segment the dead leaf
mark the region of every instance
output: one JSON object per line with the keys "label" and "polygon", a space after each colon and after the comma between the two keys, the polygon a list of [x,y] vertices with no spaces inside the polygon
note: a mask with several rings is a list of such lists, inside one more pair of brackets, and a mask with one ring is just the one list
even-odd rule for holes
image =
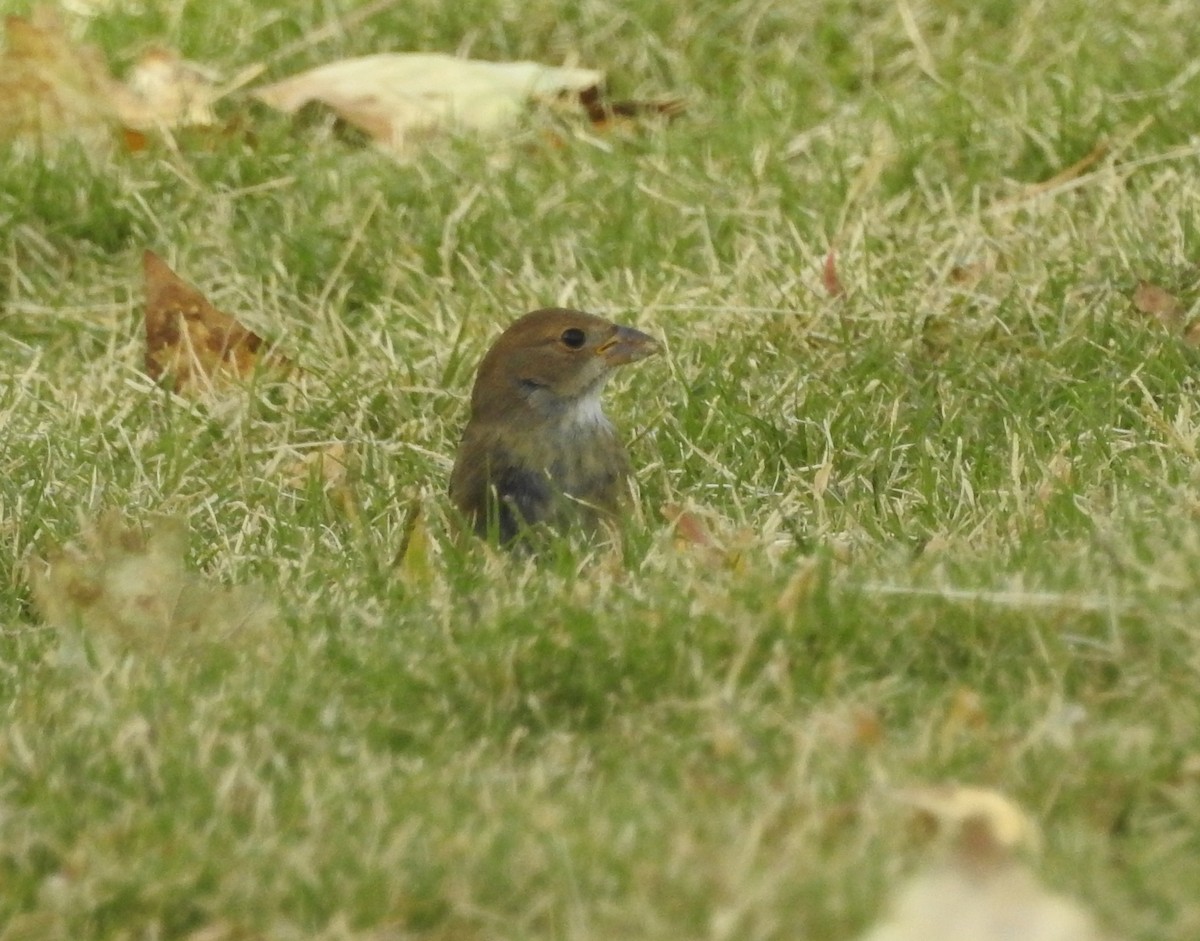
{"label": "dead leaf", "polygon": [[1090,914],[1072,900],[1046,890],[1017,855],[1022,851],[1036,850],[1040,839],[1036,828],[1020,807],[1001,793],[981,788],[945,786],[913,789],[900,795],[901,800],[918,810],[937,830],[939,840],[938,859],[904,883],[891,901],[886,919],[863,936],[862,941],[1100,941],[1101,937]]}
{"label": "dead leaf", "polygon": [[216,124],[216,119],[211,107],[218,95],[214,74],[200,65],[183,60],[175,51],[163,48],[154,48],[142,55],[126,77],[125,84],[114,87],[113,104],[121,121],[128,130],[135,131],[158,128]]}
{"label": "dead leaf", "polygon": [[661,507],[661,514],[674,528],[677,541],[682,544],[707,549],[715,549],[719,548],[707,525],[697,514],[678,505],[669,503]]}
{"label": "dead leaf", "polygon": [[683,107],[678,100],[606,104],[602,94],[603,72],[589,69],[551,67],[532,62],[487,62],[434,53],[385,53],[333,62],[257,89],[253,94],[266,104],[291,115],[313,101],[331,108],[339,117],[368,134],[382,149],[397,155],[410,155],[424,139],[450,132],[497,134],[513,128],[532,103],[575,102],[596,124],[650,112],[671,116]]}
{"label": "dead leaf", "polygon": [[313,450],[286,468],[284,480],[288,486],[297,489],[303,489],[315,478],[320,481],[325,489],[335,489],[345,486],[347,478],[347,456],[345,444],[341,442],[335,442],[330,445]]}
{"label": "dead leaf", "polygon": [[1018,851],[1040,849],[1040,836],[1035,825],[1018,805],[1005,795],[990,789],[953,784],[908,789],[897,794],[899,800],[919,811],[925,816],[946,843],[954,847],[956,852],[967,852],[973,859],[994,861]]}
{"label": "dead leaf", "polygon": [[350,478],[350,460],[345,444],[340,441],[312,451],[284,468],[284,484],[295,489],[305,489],[314,481],[319,482],[322,490],[334,505],[340,508],[355,526],[361,524],[358,503]]}
{"label": "dead leaf", "polygon": [[143,257],[146,301],[145,315],[146,343],[145,371],[156,382],[169,375],[175,392],[188,393],[209,387],[221,376],[246,380],[260,365],[288,371],[292,364],[284,357],[267,349],[264,340],[212,306],[196,288],[184,281],[155,253],[146,250]]}
{"label": "dead leaf", "polygon": [[964,290],[973,290],[991,270],[992,266],[991,261],[986,258],[970,261],[966,261],[954,264],[948,272],[948,279],[949,283]]}
{"label": "dead leaf", "polygon": [[1179,299],[1161,287],[1145,280],[1139,280],[1132,296],[1132,303],[1138,312],[1147,316],[1172,333],[1179,333],[1183,328],[1183,320],[1187,310]]}
{"label": "dead leaf", "polygon": [[58,12],[50,7],[38,7],[30,17],[10,16],[5,18],[6,49],[0,56],[0,141],[27,141],[44,148],[69,138],[78,139],[93,150],[111,146],[116,117],[111,100],[113,82],[103,57],[94,47],[76,44],[67,34]]}
{"label": "dead leaf", "polygon": [[121,139],[132,152],[146,148],[140,132],[155,128],[214,123],[211,105],[217,94],[209,75],[202,67],[185,61],[172,51],[158,48],[145,54],[133,68],[126,84],[114,80],[100,51],[91,45],[76,43],[69,35],[56,9],[38,6],[30,17],[9,16],[5,19],[6,49],[0,56],[0,141],[26,140],[44,149],[66,139],[76,139],[92,150],[105,150]]}
{"label": "dead leaf", "polygon": [[822,282],[825,289],[830,296],[836,298],[842,298],[847,293],[838,275],[835,250],[830,249],[825,259],[822,271]]}
{"label": "dead leaf", "polygon": [[741,570],[746,563],[748,554],[757,544],[756,534],[746,529],[734,528],[732,523],[710,510],[698,511],[668,502],[661,507],[660,512],[672,527],[676,549],[694,551],[697,557],[709,564],[737,571]]}
{"label": "dead leaf", "polygon": [[34,604],[41,618],[53,628],[153,646],[169,644],[193,634],[212,639],[265,624],[275,616],[274,606],[263,599],[262,592],[209,585],[203,577],[188,570],[185,561],[187,534],[183,521],[169,517],[154,517],[144,525],[127,525],[117,511],[107,511],[94,523],[83,525],[81,544],[57,547],[30,561],[27,568]]}
{"label": "dead leaf", "polygon": [[602,85],[596,84],[579,92],[576,99],[594,128],[603,130],[632,123],[642,118],[655,117],[671,119],[682,113],[686,105],[680,98],[669,98],[641,100],[610,101]]}

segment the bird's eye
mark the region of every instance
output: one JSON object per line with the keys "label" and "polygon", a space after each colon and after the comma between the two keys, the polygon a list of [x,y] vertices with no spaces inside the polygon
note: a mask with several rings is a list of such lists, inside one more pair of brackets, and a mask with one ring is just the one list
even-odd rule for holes
{"label": "bird's eye", "polygon": [[581,348],[586,342],[586,335],[583,330],[576,328],[567,328],[561,335],[560,339],[563,344],[570,349],[577,350]]}

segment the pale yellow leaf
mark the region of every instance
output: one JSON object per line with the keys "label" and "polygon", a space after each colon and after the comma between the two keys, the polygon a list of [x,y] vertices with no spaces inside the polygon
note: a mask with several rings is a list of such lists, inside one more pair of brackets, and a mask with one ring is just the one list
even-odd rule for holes
{"label": "pale yellow leaf", "polygon": [[928,817],[938,828],[941,852],[938,858],[900,886],[891,901],[884,919],[864,935],[861,941],[1101,941],[1102,936],[1089,913],[1079,904],[1044,887],[1017,853],[1038,846],[1038,829],[1019,806],[1004,795],[988,789],[953,785],[912,789],[900,798]]}
{"label": "pale yellow leaf", "polygon": [[43,621],[55,629],[122,641],[140,648],[160,649],[194,635],[217,639],[252,626],[259,627],[274,618],[274,607],[261,593],[209,584],[203,577],[189,570],[185,562],[187,534],[183,521],[169,517],[153,517],[144,524],[127,524],[118,512],[108,511],[93,523],[85,524],[79,543],[56,547],[29,562],[28,571],[34,604]]}
{"label": "pale yellow leaf", "polygon": [[345,486],[348,472],[346,448],[344,442],[336,442],[311,451],[284,469],[284,481],[289,487],[304,489],[315,476],[326,488],[333,489]]}
{"label": "pale yellow leaf", "polygon": [[127,75],[125,83],[114,88],[113,104],[122,123],[128,127],[141,130],[196,125],[210,125],[217,122],[211,107],[218,93],[213,74],[201,66],[182,59],[172,50],[157,48],[144,53]]}
{"label": "pale yellow leaf", "polygon": [[[1037,849],[1040,839],[1036,826],[1013,800],[994,790],[954,784],[916,788],[902,792],[899,796],[902,801],[929,816],[951,844],[959,845],[970,828],[970,848],[973,852],[985,850],[995,856],[1022,849]],[[960,699],[970,699],[974,694],[963,690]]]}
{"label": "pale yellow leaf", "polygon": [[866,934],[861,941],[1103,941],[1090,915],[1071,899],[1046,891],[1027,868],[1016,864],[982,877],[958,865],[949,863],[928,869],[912,878],[893,899],[890,916]]}
{"label": "pale yellow leaf", "polygon": [[434,53],[385,53],[333,62],[259,88],[253,93],[266,104],[291,114],[311,102],[323,103],[348,122],[366,132],[384,150],[407,155],[420,140],[435,134],[458,131],[495,134],[513,127],[532,100],[550,100],[562,94],[579,93],[603,82],[602,71],[547,66],[532,62],[487,62]]}

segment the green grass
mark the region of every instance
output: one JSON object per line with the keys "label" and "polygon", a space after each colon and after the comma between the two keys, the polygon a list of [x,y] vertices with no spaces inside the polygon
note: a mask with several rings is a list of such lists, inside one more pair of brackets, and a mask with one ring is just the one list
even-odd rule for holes
{"label": "green grass", "polygon": [[[384,49],[427,49],[605,67],[618,95],[682,93],[691,106],[670,128],[550,146],[534,121],[510,144],[447,140],[406,164],[228,99],[221,107],[254,130],[131,154],[0,152],[0,927],[0,939],[89,939],[853,939],[919,856],[889,788],[958,779],[1000,789],[1030,809],[1047,838],[1036,867],[1048,884],[1085,902],[1120,939],[1191,941],[1200,934],[1200,605],[1199,352],[1146,323],[1129,299],[1142,277],[1196,302],[1200,193],[1192,144],[1200,115],[1193,62],[1200,31],[1191,2],[909,3],[918,37],[891,2],[406,3],[269,66],[266,81],[334,58]],[[619,555],[567,538],[540,562],[501,558],[450,537],[445,486],[476,359],[510,318],[556,302],[604,312],[663,337],[668,354],[632,368],[611,388],[610,411],[630,440],[641,495]],[[216,584],[262,585],[282,614],[265,632],[151,652],[97,637],[78,647],[36,621],[24,561],[112,506],[134,519],[170,512],[189,522],[189,563]],[[154,248],[222,308],[280,342],[307,372],[297,384],[176,400],[142,376],[140,255]],[[116,3],[77,29],[121,69],[157,41],[233,75],[355,4]],[[334,440],[349,447],[351,498],[283,483],[298,456]],[[660,510],[674,502],[708,518],[725,554],[678,545]],[[1035,198],[1013,199],[1082,158],[1103,138],[1113,150],[1083,178]],[[425,571],[395,569],[414,504],[429,540]],[[820,272],[831,245],[847,297],[828,297]],[[987,270],[975,284],[952,273],[977,262]]]}

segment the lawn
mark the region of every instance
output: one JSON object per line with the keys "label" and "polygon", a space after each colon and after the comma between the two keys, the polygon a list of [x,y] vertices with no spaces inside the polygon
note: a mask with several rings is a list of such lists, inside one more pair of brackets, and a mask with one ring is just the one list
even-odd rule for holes
{"label": "lawn", "polygon": [[[1200,405],[1187,324],[1200,313],[1200,22],[1193,2],[926,0],[404,2],[336,30],[359,2],[78,1],[65,16],[74,37],[95,44],[118,75],[148,46],[167,45],[229,77],[264,62],[263,82],[349,55],[418,49],[603,68],[616,97],[682,96],[688,108],[674,121],[603,131],[561,116],[532,115],[503,140],[446,137],[399,161],[318,120],[290,121],[235,92],[216,105],[222,129],[152,136],[146,148],[0,148],[0,941],[662,939],[853,941],[881,916],[890,893],[926,857],[896,790],[953,781],[994,788],[1022,804],[1042,831],[1038,878],[1086,906],[1115,940],[1191,941],[1200,936]],[[618,548],[569,535],[534,559],[455,538],[445,489],[477,359],[519,313],[559,303],[601,313],[660,337],[665,353],[626,369],[608,391],[608,410],[630,444],[639,493]],[[179,635],[116,635],[83,617],[71,630],[45,625],[32,598],[29,566],[110,510],[136,530],[165,515],[186,523],[187,566],[238,606],[251,598],[273,612],[239,631],[221,609]],[[141,257],[147,248],[299,364],[301,375],[179,397],[143,374]],[[344,446],[345,480],[296,473],[298,460]],[[1141,281],[1168,291],[1178,307],[1166,328],[1136,299]]]}

